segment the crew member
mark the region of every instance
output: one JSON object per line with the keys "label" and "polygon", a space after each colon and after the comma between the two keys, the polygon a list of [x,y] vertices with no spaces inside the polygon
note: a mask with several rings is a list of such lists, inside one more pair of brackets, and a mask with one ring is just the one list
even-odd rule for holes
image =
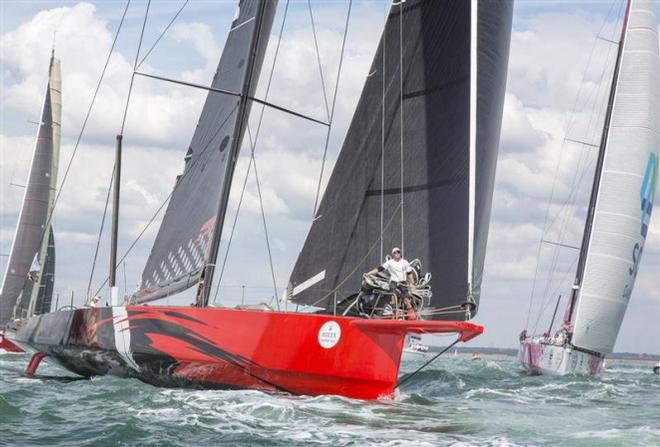
{"label": "crew member", "polygon": [[[401,251],[398,247],[394,247],[391,252],[392,257],[382,265],[367,272],[366,275],[372,275],[386,270],[390,279],[390,290],[394,292],[398,299],[402,301],[406,310],[406,319],[413,320],[417,318],[411,302],[408,286],[409,283],[411,288],[414,292],[416,286],[412,268],[407,260],[403,259]],[[395,304],[393,301],[391,304]]]}

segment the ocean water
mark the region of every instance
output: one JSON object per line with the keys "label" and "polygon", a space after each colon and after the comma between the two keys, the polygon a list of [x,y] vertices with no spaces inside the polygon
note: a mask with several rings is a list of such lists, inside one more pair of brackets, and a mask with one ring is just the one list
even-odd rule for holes
{"label": "ocean water", "polygon": [[[559,378],[524,375],[512,356],[475,361],[463,356],[444,356],[405,384],[393,400],[369,402],[330,396],[310,397],[270,394],[254,391],[206,391],[158,388],[137,381],[103,377],[87,380],[28,379],[22,376],[28,355],[0,355],[0,445],[69,446],[153,445],[166,446],[243,445],[416,446],[660,446],[660,376],[652,374],[651,366],[611,361],[601,379],[572,376]],[[38,372],[42,375],[63,375],[62,369],[43,363]],[[402,374],[414,370],[423,361],[415,360],[402,363]]]}

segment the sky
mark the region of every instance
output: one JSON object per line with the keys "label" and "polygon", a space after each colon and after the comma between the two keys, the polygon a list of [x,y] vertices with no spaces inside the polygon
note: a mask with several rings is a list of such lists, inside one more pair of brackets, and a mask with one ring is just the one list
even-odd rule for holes
{"label": "sky", "polygon": [[[516,347],[519,330],[526,326],[544,329],[557,297],[570,284],[575,254],[563,249],[553,276],[547,273],[553,247],[538,244],[542,238],[579,246],[595,156],[587,147],[566,142],[566,138],[598,143],[604,107],[615,51],[607,39],[616,39],[620,23],[622,1],[580,2],[524,1],[515,2],[506,98],[480,309],[475,322],[485,325],[485,333],[472,345],[492,347]],[[0,255],[8,254],[23,194],[22,184],[27,175],[47,79],[48,62],[52,45],[62,62],[63,96],[61,182],[126,3],[122,2],[1,1],[0,10]],[[54,219],[57,249],[56,286],[59,302],[82,304],[86,296],[113,164],[115,136],[119,130],[147,2],[134,0],[130,6],[92,112],[62,190]],[[119,253],[124,254],[172,190],[205,98],[204,91],[136,77],[124,131]],[[278,290],[281,295],[310,225],[324,145],[325,128],[267,108],[255,149]],[[148,51],[184,2],[180,1],[152,1],[148,14],[140,57],[140,71],[207,85],[214,73],[235,8],[235,1],[190,1],[152,51]],[[279,57],[273,61],[273,51],[282,20],[284,0],[280,2],[256,96],[264,97],[266,76],[275,62],[269,101],[322,120],[326,114],[307,2],[292,0],[283,33]],[[256,183],[252,174],[248,181],[216,304],[233,305],[241,301],[268,301],[273,294]],[[380,35],[388,1],[355,0],[352,8],[325,173],[330,172],[356,105]],[[660,354],[660,212],[654,212],[635,289],[614,350]],[[323,75],[329,96],[335,86],[347,2],[339,0],[312,2]],[[122,292],[135,290],[163,214],[158,214],[119,269],[118,280]],[[100,287],[108,273],[109,220],[105,224],[90,292]],[[237,166],[227,221],[232,222],[249,160],[244,149]],[[185,304],[191,301],[189,293],[170,300],[172,304]],[[229,231],[225,231],[220,249],[222,259],[226,254]],[[0,268],[4,272],[6,256],[0,256]],[[255,107],[249,125],[256,126]]]}

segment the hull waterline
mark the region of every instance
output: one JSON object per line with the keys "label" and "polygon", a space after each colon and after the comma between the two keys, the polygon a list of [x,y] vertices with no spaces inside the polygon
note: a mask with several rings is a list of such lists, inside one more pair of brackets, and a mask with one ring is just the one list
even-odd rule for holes
{"label": "hull waterline", "polygon": [[532,374],[539,375],[554,375],[561,376],[569,374],[574,374],[595,376],[599,376],[603,370],[604,362],[604,356],[600,356],[577,350],[569,345],[556,345],[538,338],[528,338],[521,341],[518,353],[518,359],[525,370]]}
{"label": "hull waterline", "polygon": [[406,333],[457,333],[462,342],[482,333],[483,327],[466,322],[369,320],[308,314],[208,308],[131,306],[92,308],[55,312],[33,317],[16,333],[16,341],[37,351],[47,353],[49,359],[73,372],[86,377],[109,374],[121,377],[133,377],[158,386],[232,389],[246,388],[305,395],[333,394],[362,399],[374,399],[392,396],[396,384],[404,341]]}

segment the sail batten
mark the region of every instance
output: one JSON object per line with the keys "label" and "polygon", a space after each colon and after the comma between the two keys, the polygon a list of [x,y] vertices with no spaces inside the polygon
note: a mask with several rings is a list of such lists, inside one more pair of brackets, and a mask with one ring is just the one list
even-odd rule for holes
{"label": "sail batten", "polygon": [[624,23],[619,72],[613,87],[614,96],[609,126],[605,131],[606,144],[603,149],[602,165],[597,166],[594,207],[588,229],[583,271],[578,270],[578,277],[581,281],[575,305],[573,343],[577,347],[606,354],[612,351],[632,293],[639,264],[641,259],[657,183],[660,116],[660,64],[655,6],[652,1],[634,0],[629,5]]}
{"label": "sail batten", "polygon": [[[405,231],[405,257],[409,260],[420,258],[424,270],[434,273],[433,307],[461,306],[467,302],[470,294],[478,302],[488,226],[505,86],[512,10],[511,2],[465,2],[410,1],[392,6],[370,72],[381,74],[368,77],[343,145],[307,238],[290,278],[291,291],[324,270],[325,278],[292,297],[293,302],[332,309],[335,301],[359,290],[362,273],[382,263],[381,252],[403,244]],[[400,46],[401,26],[405,32]],[[404,224],[403,232],[397,223],[402,220]],[[404,157],[400,161],[402,141]]]}
{"label": "sail batten", "polygon": [[[216,252],[233,171],[245,128],[245,121],[256,86],[277,5],[277,1],[261,0],[240,0],[229,34],[192,140],[186,151],[184,171],[178,178],[142,276],[140,287],[133,298],[137,303],[147,302],[180,292],[198,284],[205,270],[212,266]],[[241,92],[230,95],[221,92]]]}

